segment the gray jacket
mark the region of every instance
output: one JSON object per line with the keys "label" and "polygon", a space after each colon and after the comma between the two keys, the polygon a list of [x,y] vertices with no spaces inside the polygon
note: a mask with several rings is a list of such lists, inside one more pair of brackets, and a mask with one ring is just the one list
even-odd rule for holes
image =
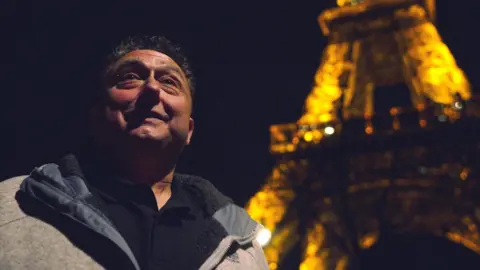
{"label": "gray jacket", "polygon": [[[106,269],[117,268],[121,264],[121,269],[136,270],[140,268],[132,252],[124,239],[105,215],[91,203],[93,196],[85,182],[78,174],[61,171],[57,164],[48,164],[34,170],[30,175],[11,178],[0,183],[0,270],[17,269]],[[214,269],[239,269],[264,270],[269,269],[262,249],[255,239],[262,226],[251,219],[243,209],[231,203],[222,204],[224,196],[207,181],[197,177],[193,181],[195,185],[199,185],[212,200],[207,200],[210,208],[215,210],[212,217],[224,228],[228,235],[221,240],[218,246],[200,268],[201,270]],[[112,260],[116,266],[112,267]]]}

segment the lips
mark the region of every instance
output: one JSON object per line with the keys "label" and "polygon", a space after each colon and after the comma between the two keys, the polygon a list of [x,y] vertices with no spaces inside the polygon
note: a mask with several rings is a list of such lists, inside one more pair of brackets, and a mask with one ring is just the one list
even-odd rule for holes
{"label": "lips", "polygon": [[145,118],[153,118],[161,120],[165,122],[167,122],[169,119],[167,115],[166,114],[162,114],[154,111],[149,111],[151,112],[146,113]]}
{"label": "lips", "polygon": [[125,114],[125,117],[128,122],[137,122],[139,123],[149,118],[158,119],[162,121],[166,122],[170,119],[169,118],[167,114],[165,114],[153,111],[144,112],[140,111],[133,111]]}

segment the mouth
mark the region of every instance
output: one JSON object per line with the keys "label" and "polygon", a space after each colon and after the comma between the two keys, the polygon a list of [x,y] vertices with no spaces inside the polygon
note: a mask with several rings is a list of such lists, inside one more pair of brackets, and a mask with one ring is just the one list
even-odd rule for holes
{"label": "mouth", "polygon": [[169,118],[166,114],[157,113],[159,112],[150,111],[144,115],[144,119],[151,118],[157,119],[162,121],[166,122],[170,119]]}
{"label": "mouth", "polygon": [[170,120],[169,119],[168,115],[160,113],[154,111],[142,112],[137,112],[139,111],[128,114],[126,114],[125,117],[127,122],[140,124],[148,119],[153,119],[160,120],[164,122],[168,122]]}

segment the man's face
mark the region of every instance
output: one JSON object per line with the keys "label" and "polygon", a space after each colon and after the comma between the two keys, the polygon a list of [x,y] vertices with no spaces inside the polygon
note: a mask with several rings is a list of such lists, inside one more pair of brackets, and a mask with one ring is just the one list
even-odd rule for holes
{"label": "man's face", "polygon": [[96,127],[103,130],[102,135],[107,135],[107,139],[125,138],[124,134],[139,141],[159,142],[163,147],[172,144],[182,147],[189,143],[193,130],[193,121],[191,117],[192,99],[187,79],[181,68],[168,55],[152,50],[135,50],[120,58],[111,68],[107,76],[107,97],[105,105],[100,111],[107,123],[104,127]]}

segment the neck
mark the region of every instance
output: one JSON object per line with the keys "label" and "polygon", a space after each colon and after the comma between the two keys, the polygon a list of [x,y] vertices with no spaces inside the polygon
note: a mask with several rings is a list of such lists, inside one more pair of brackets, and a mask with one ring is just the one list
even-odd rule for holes
{"label": "neck", "polygon": [[175,169],[175,165],[174,161],[164,161],[164,159],[158,156],[148,155],[148,153],[120,153],[117,151],[110,151],[99,147],[95,149],[91,148],[87,150],[84,149],[77,152],[83,164],[91,164],[96,170],[100,169],[105,172],[128,180],[132,182],[146,184],[152,186],[161,186],[172,182]]}
{"label": "neck", "polygon": [[136,156],[131,154],[130,158],[123,159],[117,164],[119,164],[118,168],[125,168],[119,171],[122,177],[138,183],[149,185],[156,199],[158,209],[164,206],[171,196],[171,184],[174,176],[175,166],[171,166],[165,162],[159,162],[159,159],[151,158],[147,155]]}
{"label": "neck", "polygon": [[166,161],[157,156],[153,156],[143,153],[131,153],[127,155],[121,155],[121,158],[112,159],[119,175],[129,180],[130,181],[149,185],[151,186],[171,183],[175,169],[175,165],[171,162]]}
{"label": "neck", "polygon": [[[170,197],[171,193],[171,185],[175,170],[176,155],[169,154],[164,152],[160,157],[158,150],[154,151],[138,151],[139,147],[128,147],[121,150],[96,144],[94,140],[88,142],[79,152],[86,154],[86,159],[90,160],[92,166],[100,165],[107,170],[108,174],[113,174],[117,176],[133,182],[149,185],[154,193],[159,208],[163,206]],[[165,156],[174,158],[164,158]]]}
{"label": "neck", "polygon": [[99,163],[107,165],[107,170],[119,177],[120,177],[132,182],[148,185],[154,194],[157,203],[158,209],[164,206],[165,204],[171,196],[171,184],[174,178],[175,166],[159,161],[158,157],[156,158],[145,155],[133,155],[135,154],[125,155],[115,155],[116,159],[110,156],[101,155],[104,161]]}

